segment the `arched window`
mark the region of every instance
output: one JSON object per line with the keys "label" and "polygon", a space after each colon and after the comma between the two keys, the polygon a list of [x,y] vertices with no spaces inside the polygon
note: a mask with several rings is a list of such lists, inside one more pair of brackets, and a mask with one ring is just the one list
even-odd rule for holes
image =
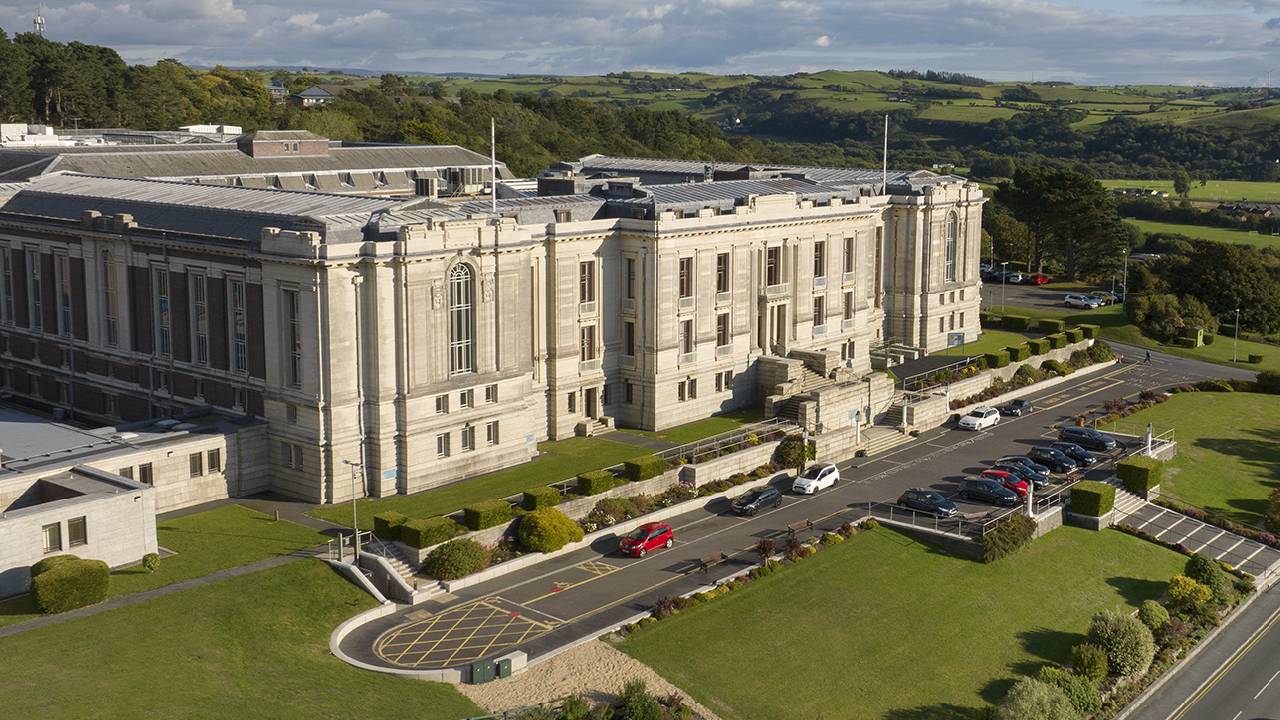
{"label": "arched window", "polygon": [[474,371],[474,273],[468,265],[459,262],[449,273],[450,370],[452,374],[470,373]]}
{"label": "arched window", "polygon": [[958,221],[956,213],[952,212],[947,215],[944,233],[945,251],[944,276],[945,281],[953,283],[956,279],[958,235]]}

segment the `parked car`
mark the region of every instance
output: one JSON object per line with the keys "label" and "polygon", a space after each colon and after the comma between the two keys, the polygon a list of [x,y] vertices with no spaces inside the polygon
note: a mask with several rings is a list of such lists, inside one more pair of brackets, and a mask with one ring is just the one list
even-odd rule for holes
{"label": "parked car", "polygon": [[996,460],[996,464],[1009,463],[1013,463],[1021,465],[1027,468],[1033,472],[1046,475],[1050,472],[1050,468],[1024,455],[1012,455],[1010,456],[1002,456]]}
{"label": "parked car", "polygon": [[1025,284],[1025,274],[1020,272],[1008,272],[1004,281],[1008,284]]}
{"label": "parked car", "polygon": [[782,495],[780,491],[770,485],[765,487],[753,490],[735,499],[732,503],[732,509],[737,515],[755,516],[761,509],[768,507],[778,508],[782,503]]}
{"label": "parked car", "polygon": [[1016,493],[1019,498],[1027,496],[1028,486],[1026,481],[1019,479],[1011,470],[989,469],[983,471],[979,477],[997,482],[1004,487]]}
{"label": "parked car", "polygon": [[1036,285],[1043,285],[1051,282],[1051,278],[1041,273],[1034,273],[1023,276],[1023,284]]}
{"label": "parked car", "polygon": [[1000,412],[994,408],[988,407],[979,407],[974,409],[960,419],[957,426],[961,429],[974,430],[976,431],[995,426],[1000,420]]}
{"label": "parked car", "polygon": [[1059,440],[1076,444],[1090,451],[1096,451],[1109,452],[1117,447],[1116,440],[1092,428],[1071,426],[1062,427],[1059,434]]}
{"label": "parked car", "polygon": [[1034,409],[1032,404],[1029,400],[1023,399],[1016,399],[1007,403],[1000,408],[1000,414],[1010,416],[1021,416],[1032,413]]}
{"label": "parked car", "polygon": [[834,486],[839,480],[839,470],[834,464],[815,464],[809,468],[793,482],[792,492],[804,494],[812,494],[820,490]]}
{"label": "parked car", "polygon": [[1068,307],[1084,309],[1095,309],[1100,306],[1100,301],[1096,298],[1090,295],[1082,294],[1067,294],[1064,299],[1064,305]]}
{"label": "parked car", "polygon": [[979,266],[979,270],[981,274],[985,275],[992,272],[994,268],[992,264],[983,262]]}
{"label": "parked car", "polygon": [[1107,291],[1100,291],[1093,294],[1093,296],[1099,299],[1103,305],[1109,305],[1114,304],[1120,301],[1120,297],[1114,293]]}
{"label": "parked car", "polygon": [[1077,469],[1078,465],[1076,461],[1059,450],[1052,447],[1042,446],[1036,446],[1027,451],[1027,457],[1045,466],[1053,472],[1063,474],[1069,473]]}
{"label": "parked car", "polygon": [[962,481],[958,497],[969,500],[1004,506],[1016,506],[1019,502],[1019,497],[1017,493],[1007,488],[1000,482],[992,478],[976,477],[967,477]]}
{"label": "parked car", "polygon": [[904,492],[898,499],[898,504],[911,509],[933,514],[939,517],[951,517],[957,513],[957,508],[954,502],[946,498],[938,492],[926,489],[913,488]]}
{"label": "parked car", "polygon": [[1060,442],[1051,443],[1050,447],[1062,453],[1069,458],[1076,462],[1078,467],[1086,467],[1095,463],[1098,459],[1093,454],[1073,442]]}
{"label": "parked car", "polygon": [[643,557],[650,551],[661,548],[670,548],[674,543],[674,536],[672,527],[668,524],[655,522],[642,525],[620,540],[619,549],[622,554],[638,557]]}
{"label": "parked car", "polygon": [[1009,462],[996,464],[990,470],[1002,471],[1023,482],[1038,491],[1047,488],[1050,482],[1050,478],[1045,474],[1034,472],[1027,467],[1018,463]]}

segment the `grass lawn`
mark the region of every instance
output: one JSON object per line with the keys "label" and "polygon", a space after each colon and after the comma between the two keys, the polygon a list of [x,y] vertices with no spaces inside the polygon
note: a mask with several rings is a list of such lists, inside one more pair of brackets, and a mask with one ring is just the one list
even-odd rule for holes
{"label": "grass lawn", "polygon": [[1136,226],[1146,233],[1172,233],[1209,241],[1247,244],[1261,247],[1280,246],[1280,237],[1234,229],[1213,227],[1191,224],[1161,222],[1126,218],[1125,221]]}
{"label": "grass lawn", "polygon": [[[122,596],[197,577],[271,557],[290,553],[324,543],[327,536],[298,524],[284,520],[277,522],[267,515],[237,504],[233,504],[156,523],[158,544],[178,554],[162,558],[158,571],[150,574],[139,565],[112,571],[108,592],[109,598]],[[0,603],[0,627],[38,615],[30,595]]]}
{"label": "grass lawn", "polygon": [[1190,504],[1231,517],[1241,523],[1256,527],[1265,513],[1267,498],[1280,481],[1280,399],[1271,394],[1199,392],[1174,395],[1168,401],[1125,418],[1120,422],[1126,427],[1142,427],[1150,421],[1158,433],[1173,427],[1179,455],[1166,466],[1161,494],[1170,494]]}
{"label": "grass lawn", "polygon": [[933,353],[935,355],[972,356],[1004,349],[1009,346],[1024,344],[1027,340],[1027,336],[1014,332],[996,329],[984,329],[981,336],[977,341]]}
{"label": "grass lawn", "polygon": [[[644,450],[633,445],[597,438],[574,437],[565,440],[541,443],[538,448],[543,454],[530,462],[412,495],[398,495],[384,498],[360,500],[357,505],[360,528],[372,529],[372,515],[387,510],[396,510],[412,517],[428,517],[456,511],[475,501],[507,497],[530,488],[568,479],[582,472],[611,466],[644,454]],[[350,503],[319,507],[309,514],[336,523],[349,526],[351,518]]]}
{"label": "grass lawn", "polygon": [[1096,610],[1121,605],[1133,606],[1162,593],[1167,580],[1182,569],[1183,556],[1112,530],[1096,532],[1063,526],[1040,539],[1019,554],[990,565],[954,558],[887,529],[874,530],[731,594],[639,631],[623,643],[621,649],[646,663],[727,720],[745,718],[810,720],[815,717],[916,719],[971,717],[973,709],[1001,698],[1016,674],[1034,672],[1043,662],[1065,662]]}
{"label": "grass lawn", "polygon": [[731,431],[743,425],[765,420],[763,408],[750,408],[722,414],[655,432],[629,428],[621,431],[628,433],[667,441],[679,445],[693,442],[722,433]]}
{"label": "grass lawn", "polygon": [[[1239,181],[1229,180],[1210,180],[1202,187],[1199,182],[1193,182],[1188,196],[1190,200],[1207,201],[1247,200],[1270,202],[1280,202],[1280,182]],[[1119,187],[1138,187],[1155,189],[1174,194],[1172,180],[1105,179],[1100,181],[1106,188]]]}
{"label": "grass lawn", "polygon": [[351,667],[328,654],[328,637],[333,628],[352,614],[375,605],[375,601],[318,560],[301,561],[88,617],[0,639],[0,657],[11,658],[0,678],[0,693],[5,699],[6,715],[15,718],[282,718],[303,715],[314,718],[396,717],[412,706],[414,716],[430,720],[454,720],[482,713],[450,686],[388,676]]}

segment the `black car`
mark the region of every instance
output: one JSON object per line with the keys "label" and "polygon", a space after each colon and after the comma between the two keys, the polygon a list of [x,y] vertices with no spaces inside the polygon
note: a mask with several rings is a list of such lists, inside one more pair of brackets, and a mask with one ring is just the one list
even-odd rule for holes
{"label": "black car", "polygon": [[1071,426],[1067,426],[1060,429],[1059,440],[1074,443],[1091,451],[1109,452],[1117,447],[1116,440],[1092,428]]}
{"label": "black car", "polygon": [[1062,453],[1076,462],[1079,467],[1086,467],[1095,463],[1098,459],[1093,454],[1076,444],[1069,442],[1053,442],[1050,447]]}
{"label": "black car", "polygon": [[1027,454],[1029,458],[1047,467],[1053,472],[1064,474],[1074,471],[1078,466],[1075,460],[1058,450],[1051,447],[1040,446],[1031,448]]}
{"label": "black car", "polygon": [[1047,475],[1033,471],[1025,465],[1019,463],[1009,462],[1004,463],[998,463],[991,468],[993,469],[1009,473],[1020,479],[1028,482],[1037,491],[1044,489],[1048,486],[1050,479]]}
{"label": "black car", "polygon": [[732,504],[733,511],[740,515],[754,516],[762,509],[766,507],[778,508],[782,503],[782,493],[771,485],[760,489],[753,490],[735,499]]}
{"label": "black car", "polygon": [[1026,456],[1002,456],[996,460],[996,464],[1009,463],[1020,464],[1035,473],[1046,475],[1050,472],[1050,468],[1042,464],[1037,462]]}
{"label": "black car", "polygon": [[1032,404],[1029,400],[1021,399],[1016,399],[1007,403],[1000,408],[1000,414],[1008,416],[1022,416],[1032,413],[1034,409]]}
{"label": "black car", "polygon": [[957,513],[956,505],[936,491],[918,488],[913,488],[903,493],[898,500],[898,504],[911,509],[933,514],[939,517],[951,517]]}
{"label": "black car", "polygon": [[960,498],[1004,506],[1016,506],[1020,502],[1017,493],[1005,487],[997,481],[985,478],[975,477],[966,477],[961,484],[959,494]]}

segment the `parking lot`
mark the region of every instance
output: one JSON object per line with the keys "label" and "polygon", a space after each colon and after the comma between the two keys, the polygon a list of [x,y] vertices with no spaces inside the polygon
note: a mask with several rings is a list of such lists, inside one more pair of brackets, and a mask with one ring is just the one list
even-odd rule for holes
{"label": "parking lot", "polygon": [[1200,553],[1229,564],[1255,576],[1260,575],[1280,559],[1280,552],[1257,542],[1232,534],[1219,528],[1152,504],[1146,504],[1125,515],[1120,521],[1146,532],[1165,542],[1181,544],[1193,552]]}

